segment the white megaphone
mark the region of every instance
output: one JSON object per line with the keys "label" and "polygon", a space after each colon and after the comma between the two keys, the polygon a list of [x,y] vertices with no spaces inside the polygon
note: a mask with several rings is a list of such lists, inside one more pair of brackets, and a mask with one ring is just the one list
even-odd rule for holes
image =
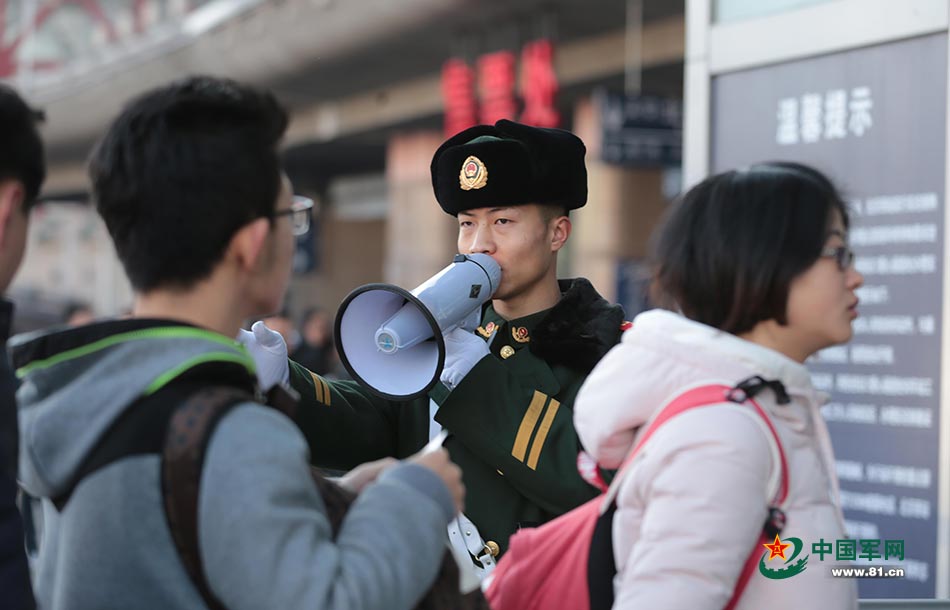
{"label": "white megaphone", "polygon": [[343,365],[354,379],[382,398],[393,400],[409,400],[426,394],[439,379],[445,361],[445,348],[443,334],[460,327],[475,329],[480,321],[482,305],[492,296],[499,286],[501,271],[496,261],[486,254],[455,255],[454,262],[410,292],[397,286],[377,283],[360,286],[345,298],[338,311],[335,324],[336,343]]}

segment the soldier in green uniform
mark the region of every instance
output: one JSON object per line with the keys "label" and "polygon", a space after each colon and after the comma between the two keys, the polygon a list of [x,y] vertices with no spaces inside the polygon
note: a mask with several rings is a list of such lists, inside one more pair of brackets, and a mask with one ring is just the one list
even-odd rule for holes
{"label": "soldier in green uniform", "polygon": [[[383,401],[354,382],[329,381],[292,362],[287,372],[277,363],[274,379],[289,376],[289,383],[303,396],[298,422],[309,442],[315,465],[342,470],[384,456],[403,457],[418,451],[441,426],[450,434],[443,443],[462,470],[468,494],[466,515],[477,527],[475,534],[466,520],[453,535],[463,536],[472,556],[486,558],[486,551],[505,552],[510,535],[520,527],[538,525],[592,498],[598,492],[577,474],[577,457],[581,448],[574,429],[572,405],[579,387],[598,360],[619,340],[624,322],[622,307],[606,302],[585,278],[557,280],[557,255],[571,234],[570,210],[586,205],[587,183],[583,142],[568,131],[536,128],[504,120],[493,125],[475,126],[449,139],[436,151],[431,166],[434,193],[444,211],[459,218],[458,252],[491,255],[501,266],[502,280],[491,302],[486,304],[477,334],[457,329],[446,336],[446,364],[441,379],[426,399],[404,402]],[[274,354],[283,355],[280,342],[259,325],[247,343],[261,370],[274,369]]]}

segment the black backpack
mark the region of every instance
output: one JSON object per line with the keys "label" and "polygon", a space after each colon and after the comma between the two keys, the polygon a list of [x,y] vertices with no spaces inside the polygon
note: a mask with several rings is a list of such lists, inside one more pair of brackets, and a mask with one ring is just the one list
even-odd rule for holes
{"label": "black backpack", "polygon": [[[127,457],[146,454],[161,454],[161,480],[165,514],[181,561],[206,604],[211,610],[225,610],[224,606],[211,591],[203,568],[198,541],[198,497],[205,452],[216,425],[232,408],[240,404],[255,403],[278,410],[294,420],[298,398],[293,391],[277,386],[264,397],[256,394],[256,381],[243,366],[228,362],[208,362],[190,369],[150,395],[141,397],[116,420],[86,459],[68,489],[52,501],[60,512],[80,481],[103,467]],[[464,595],[459,592],[459,571],[451,554],[446,550],[439,573],[433,586],[418,604],[415,610],[490,610],[480,590]],[[315,467],[310,474],[324,502],[335,538],[356,495],[326,478]]]}

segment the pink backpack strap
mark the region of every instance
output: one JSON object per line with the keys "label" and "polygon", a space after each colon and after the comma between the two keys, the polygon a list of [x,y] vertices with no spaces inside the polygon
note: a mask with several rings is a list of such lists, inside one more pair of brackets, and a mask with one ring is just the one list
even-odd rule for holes
{"label": "pink backpack strap", "polygon": [[[779,530],[784,517],[777,508],[783,505],[787,497],[789,488],[787,461],[782,444],[771,420],[761,406],[753,399],[741,392],[737,394],[732,387],[722,384],[709,384],[690,389],[673,398],[648,424],[618,472],[611,487],[608,498],[609,504],[614,504],[619,486],[618,481],[626,475],[630,465],[639,451],[660,426],[677,415],[694,408],[727,402],[750,405],[765,424],[773,440],[779,456],[780,482],[778,490],[770,508],[770,522],[778,521]],[[736,584],[733,595],[725,610],[733,610],[738,602],[756,568],[758,561],[760,545],[771,541],[764,526],[763,531],[747,558]]]}
{"label": "pink backpack strap", "polygon": [[769,509],[769,521],[763,528],[758,540],[752,549],[744,565],[736,584],[733,595],[726,607],[725,610],[734,610],[751,578],[756,568],[763,544],[769,543],[773,541],[772,531],[769,527],[775,528],[780,532],[784,523],[785,517],[779,507],[783,506],[787,498],[789,487],[787,459],[781,442],[771,420],[760,405],[752,398],[747,398],[746,402],[750,403],[765,423],[773,439],[778,451],[780,464],[780,483],[778,492]]}
{"label": "pink backpack strap", "polygon": [[773,439],[779,455],[781,478],[777,495],[772,502],[777,506],[783,504],[788,494],[787,461],[782,445],[774,426],[762,407],[753,399],[740,394],[745,400],[736,400],[733,388],[723,384],[708,384],[689,389],[675,397],[651,420],[622,464],[614,480],[618,479],[628,468],[643,446],[664,423],[683,412],[694,408],[727,402],[740,404],[747,403],[751,405],[764,423]]}

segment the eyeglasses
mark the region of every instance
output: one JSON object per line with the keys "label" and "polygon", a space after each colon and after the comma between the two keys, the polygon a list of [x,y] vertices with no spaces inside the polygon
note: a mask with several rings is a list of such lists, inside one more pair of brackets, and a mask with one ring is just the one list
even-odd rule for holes
{"label": "eyeglasses", "polygon": [[846,271],[853,265],[855,256],[854,253],[849,246],[839,246],[837,247],[828,247],[823,250],[820,255],[821,257],[834,259],[838,267],[842,271]]}
{"label": "eyeglasses", "polygon": [[275,218],[285,215],[289,216],[292,224],[292,231],[294,236],[301,236],[306,234],[310,230],[311,211],[314,206],[313,200],[304,196],[294,195],[291,206],[285,209],[275,211],[270,217]]}

